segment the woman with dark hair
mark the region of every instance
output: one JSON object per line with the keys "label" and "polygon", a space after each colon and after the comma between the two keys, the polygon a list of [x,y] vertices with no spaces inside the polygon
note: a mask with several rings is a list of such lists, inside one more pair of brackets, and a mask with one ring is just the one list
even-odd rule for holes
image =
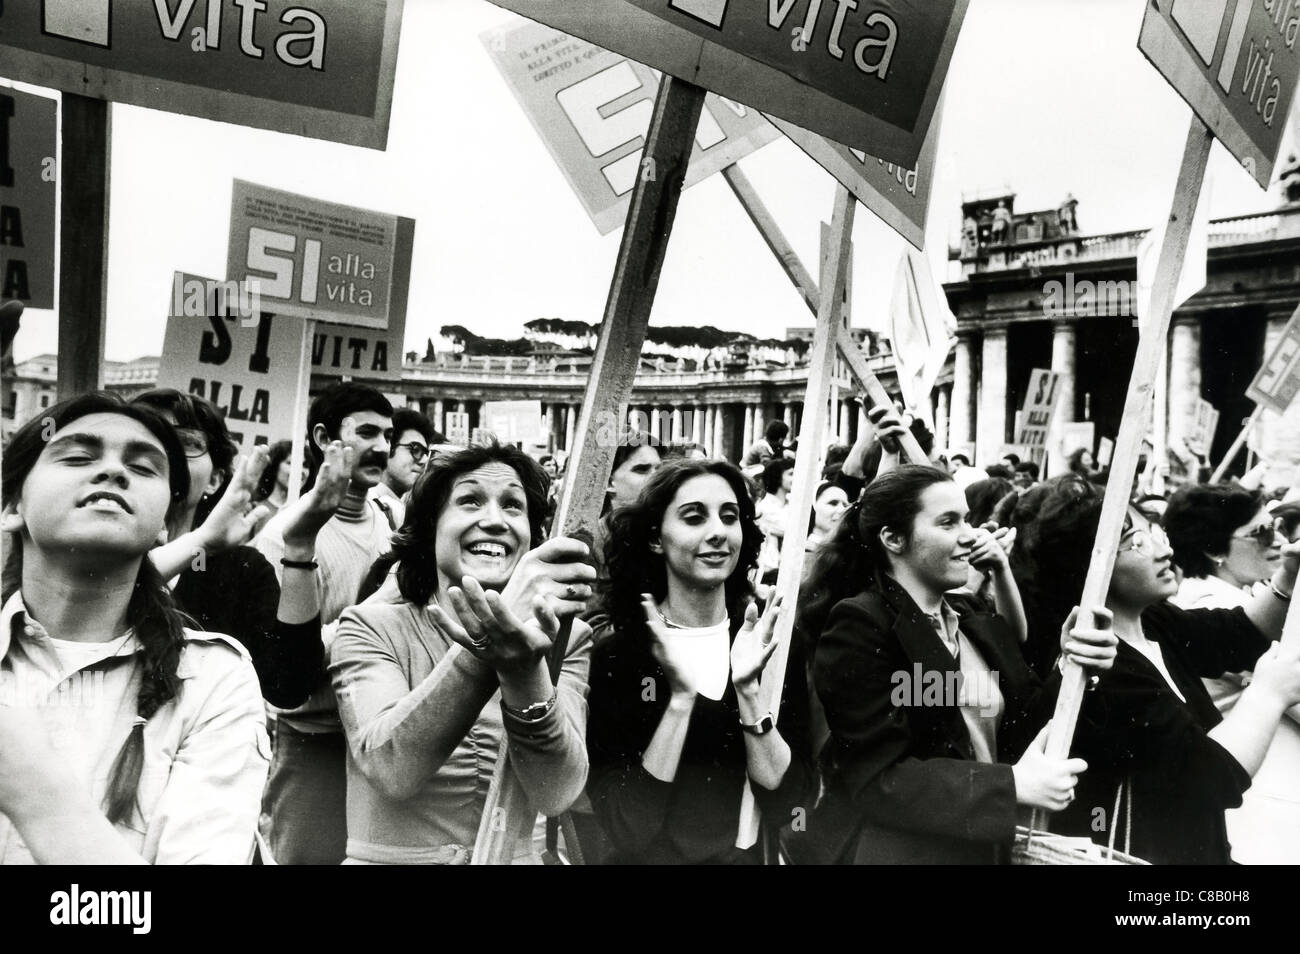
{"label": "woman with dark hair", "polygon": [[[1281,562],[1281,549],[1288,541],[1274,530],[1274,520],[1263,505],[1260,493],[1229,484],[1183,486],[1170,497],[1163,522],[1176,563],[1185,574],[1171,602],[1184,609],[1247,606],[1253,588],[1265,588]],[[1281,723],[1249,790],[1244,793],[1242,807],[1225,813],[1233,860],[1253,864],[1294,864],[1300,861],[1300,739],[1300,708],[1292,708]],[[1251,673],[1236,672],[1203,681],[1219,712],[1225,715],[1239,702]]]}
{"label": "woman with dark hair", "polygon": [[747,787],[773,830],[812,796],[806,684],[802,656],[792,647],[778,706],[768,711],[759,687],[764,665],[774,650],[777,600],[759,620],[748,579],[761,541],[743,474],[724,461],[679,460],[664,465],[645,485],[637,504],[616,512],[607,557],[610,574],[607,597],[610,636],[599,642],[593,658],[588,741],[592,772],[588,791],[595,813],[614,849],[611,861],[623,863],[756,863],[763,859],[756,832],[743,824],[742,805]]}
{"label": "woman with dark hair", "polygon": [[816,490],[813,507],[809,519],[809,526],[805,546],[805,553],[815,552],[833,533],[849,504],[847,494],[837,483],[828,480],[822,482]]}
{"label": "woman with dark hair", "polygon": [[1068,457],[1067,464],[1069,472],[1088,479],[1096,478],[1101,472],[1090,450],[1086,448],[1077,448]]}
{"label": "woman with dark hair", "polygon": [[191,630],[146,554],[166,533],[166,522],[190,497],[185,453],[172,428],[152,410],[105,393],[90,393],[53,406],[18,430],[5,451],[2,528],[7,534],[0,637],[0,863],[104,864],[145,863],[247,863],[252,857],[257,812],[270,756],[256,675],[243,647],[225,636]]}
{"label": "woman with dark hair", "polygon": [[756,508],[757,525],[765,537],[759,556],[760,583],[773,584],[779,564],[787,516],[789,494],[792,488],[795,460],[789,457],[770,460],[763,469],[762,478],[765,494],[759,501]]}
{"label": "woman with dark hair", "polygon": [[[949,592],[965,583],[977,538],[969,523],[963,491],[939,469],[909,465],[886,472],[869,485],[821,552],[801,594],[800,634],[814,648],[813,677],[831,734],[822,756],[826,795],[804,834],[792,836],[791,847],[803,840],[812,858],[855,863],[990,863],[1009,860],[1019,808],[1059,810],[1073,801],[1076,779],[1088,766],[1079,759],[1055,760],[1044,755],[1045,725],[1054,707],[1056,679],[1044,686],[1027,667],[1009,625],[980,602]],[[1072,619],[1059,629],[1062,649],[1079,664],[1104,671],[1114,660],[1115,638],[1108,630],[1074,627]]]}
{"label": "woman with dark hair", "polygon": [[[291,477],[290,473],[292,449],[292,441],[283,440],[270,444],[266,464],[259,477],[252,498],[257,507],[249,514],[250,538],[255,537],[270,519],[284,507],[287,501]],[[307,469],[305,460],[299,480],[300,490],[307,478]]]}
{"label": "woman with dark hair", "polygon": [[967,485],[964,492],[969,509],[968,521],[972,526],[979,527],[994,519],[994,514],[1000,504],[1008,495],[1015,496],[1015,488],[1011,481],[1004,478],[992,477]]}
{"label": "woman with dark hair", "polygon": [[283,587],[265,556],[243,542],[248,539],[252,494],[257,476],[265,470],[266,450],[260,447],[235,467],[235,448],[220,411],[204,398],[170,389],[156,389],[136,396],[131,403],[154,409],[175,428],[185,454],[190,481],[188,498],[168,522],[171,543],[152,552],[150,559],[165,579],[170,580],[177,603],[203,630],[231,635],[249,651],[267,702],[288,709],[305,702],[319,678],[324,657],[320,626],[318,582],[313,572],[316,535],[343,499],[342,444],[337,445],[327,485],[318,478],[319,492],[307,494],[287,518]]}
{"label": "woman with dark hair", "polygon": [[[1237,608],[1182,610],[1169,601],[1179,589],[1166,533],[1135,509],[1130,509],[1116,555],[1105,608],[1121,641],[1114,667],[1084,699],[1072,751],[1091,765],[1076,802],[1053,820],[1056,830],[1105,842],[1113,825],[1134,854],[1153,863],[1228,864],[1230,850],[1223,811],[1237,806],[1258,770],[1286,708],[1300,702],[1300,648],[1272,644],[1281,632],[1300,560],[1300,546],[1287,546],[1268,586]],[[1053,583],[1041,589],[1035,609],[1039,627],[1050,625],[1081,592],[1102,508],[1102,491],[1078,478],[1056,484],[1026,536],[1024,572]],[[1201,680],[1252,668],[1255,677],[1228,715],[1220,716]],[[1114,817],[1117,804],[1125,820]]]}
{"label": "woman with dark hair", "polygon": [[501,745],[508,744],[512,764],[534,810],[553,816],[565,811],[580,794],[587,776],[585,694],[591,647],[589,629],[577,619],[554,672],[547,664],[562,619],[582,611],[595,578],[584,544],[564,537],[541,543],[548,478],[524,451],[492,444],[437,457],[417,481],[390,556],[397,564],[398,602],[370,601],[344,611],[330,653],[330,670],[347,742],[347,863],[467,864]]}

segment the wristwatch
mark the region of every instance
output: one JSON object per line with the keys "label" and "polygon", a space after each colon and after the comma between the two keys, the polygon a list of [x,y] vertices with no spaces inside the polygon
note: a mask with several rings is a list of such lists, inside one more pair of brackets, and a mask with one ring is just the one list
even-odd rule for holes
{"label": "wristwatch", "polygon": [[558,693],[554,693],[547,701],[533,703],[521,709],[516,709],[502,702],[502,708],[510,715],[521,722],[537,722],[546,716],[556,704]]}
{"label": "wristwatch", "polygon": [[768,713],[761,718],[758,722],[752,724],[741,721],[740,726],[743,731],[749,734],[757,736],[761,736],[770,732],[774,729],[775,725],[772,715]]}

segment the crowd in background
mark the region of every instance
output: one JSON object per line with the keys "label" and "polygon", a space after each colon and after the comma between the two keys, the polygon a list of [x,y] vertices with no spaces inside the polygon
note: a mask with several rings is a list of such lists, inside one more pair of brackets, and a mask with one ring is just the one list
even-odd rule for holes
{"label": "crowd in background", "polygon": [[[796,447],[784,422],[771,422],[735,464],[632,432],[615,446],[605,509],[590,543],[551,534],[567,461],[492,442],[455,448],[421,414],[348,382],[325,389],[309,407],[306,468],[295,475],[287,439],[239,457],[219,411],[201,397],[157,389],[131,400],[91,393],[45,410],[11,438],[3,471],[4,605],[0,618],[0,862],[467,863],[473,852],[501,745],[540,820],[515,859],[598,863],[1005,862],[1030,811],[1051,812],[1051,827],[1156,863],[1300,862],[1300,647],[1278,643],[1300,564],[1300,499],[1259,488],[1261,469],[1226,484],[1195,483],[1153,494],[1149,467],[1135,481],[1105,605],[1078,609],[1109,475],[1083,448],[1059,477],[1011,454],[980,470],[963,454],[937,450],[924,424],[877,406],[854,446]],[[1068,661],[1091,677],[1069,758],[1048,756],[1045,732]],[[812,452],[822,463],[809,512],[795,512],[796,459]],[[803,561],[797,599],[777,593],[781,566]],[[899,442],[910,431],[931,463],[905,463]],[[791,627],[781,684],[766,665]]]}

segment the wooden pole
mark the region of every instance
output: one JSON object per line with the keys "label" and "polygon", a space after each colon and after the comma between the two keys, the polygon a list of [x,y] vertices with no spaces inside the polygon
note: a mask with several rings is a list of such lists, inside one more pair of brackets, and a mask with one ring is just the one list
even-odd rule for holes
{"label": "wooden pole", "polygon": [[[820,300],[813,341],[809,354],[809,369],[800,428],[801,439],[796,461],[788,511],[793,517],[787,523],[775,592],[784,602],[774,638],[780,643],[765,667],[760,688],[762,708],[771,713],[774,719],[778,717],[793,628],[798,591],[801,582],[807,531],[806,515],[811,511],[818,482],[822,442],[830,412],[829,398],[833,377],[838,331],[841,326],[840,306],[848,265],[856,201],[847,188],[841,185],[837,189],[829,242],[822,263]],[[757,841],[760,820],[756,801],[747,781],[742,801],[738,847],[748,848]]]}
{"label": "wooden pole", "polygon": [[60,264],[59,269],[57,399],[61,401],[85,392],[102,388],[106,310],[111,124],[109,102],[66,92],[62,96],[62,166],[59,170],[60,200]]}
{"label": "wooden pole", "polygon": [[[785,272],[820,323],[821,297],[816,284],[753,187],[736,164],[723,168],[723,175],[736,197]],[[842,326],[836,310],[837,323],[832,330],[837,345],[852,374],[867,393],[874,405],[892,405],[892,400],[866,361],[848,329]],[[926,465],[930,462],[910,432],[902,441],[904,457],[911,463]]]}
{"label": "wooden pole", "polygon": [[[316,324],[315,319],[303,319],[302,323],[300,348],[291,432],[292,442],[290,461],[290,482],[287,490],[286,507],[297,501],[301,492],[301,481],[297,477],[302,474],[308,437],[306,433],[311,369],[311,346],[313,342]],[[265,316],[259,315],[259,320],[265,320]]]}
{"label": "wooden pole", "polygon": [[1250,417],[1246,419],[1240,432],[1210,477],[1210,483],[1216,483],[1222,480],[1234,460],[1249,438],[1251,431],[1262,415],[1263,408],[1257,405]]}
{"label": "wooden pole", "polygon": [[[1084,613],[1105,606],[1117,549],[1129,504],[1130,493],[1152,398],[1152,388],[1167,342],[1173,303],[1199,198],[1213,136],[1202,121],[1193,114],[1187,137],[1168,223],[1158,261],[1151,299],[1151,316],[1143,323],[1113,457],[1091,560],[1080,603]],[[1068,756],[1087,681],[1083,668],[1064,660],[1061,686],[1045,750],[1050,758],[1062,759]]]}
{"label": "wooden pole", "polygon": [[[602,509],[615,449],[613,443],[599,438],[607,415],[614,414],[616,432],[622,430],[658,283],[706,91],[699,87],[667,75],[661,79],[642,162],[642,173],[635,186],[575,436],[571,479],[566,481],[554,523],[558,533],[573,535],[581,530],[593,535]],[[473,864],[509,864],[517,841],[529,834],[537,818],[509,764],[508,743],[503,737],[496,773],[489,790],[472,858]]]}

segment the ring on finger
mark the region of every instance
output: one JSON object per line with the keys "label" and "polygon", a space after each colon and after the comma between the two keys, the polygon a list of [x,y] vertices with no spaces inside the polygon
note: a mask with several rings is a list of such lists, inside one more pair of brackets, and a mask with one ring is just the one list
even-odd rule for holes
{"label": "ring on finger", "polygon": [[487,648],[489,640],[485,637],[475,637],[471,635],[469,638],[471,645],[476,652],[482,652]]}

